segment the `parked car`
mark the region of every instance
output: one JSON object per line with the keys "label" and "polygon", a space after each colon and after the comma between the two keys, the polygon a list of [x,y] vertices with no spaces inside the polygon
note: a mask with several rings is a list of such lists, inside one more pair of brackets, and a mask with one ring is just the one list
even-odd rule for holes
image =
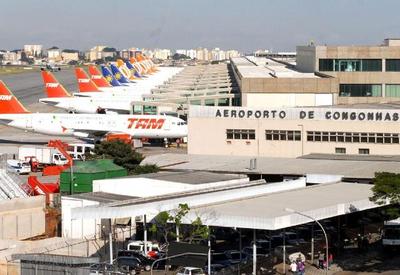
{"label": "parked car", "polygon": [[229,259],[230,263],[230,265],[236,265],[242,263],[246,263],[248,258],[247,256],[248,255],[244,253],[236,250],[229,250],[224,252],[228,259]]}
{"label": "parked car", "polygon": [[127,257],[136,258],[140,260],[141,266],[145,271],[149,271],[151,269],[151,265],[155,261],[145,256],[141,253],[137,251],[124,250],[120,250],[117,254],[118,258],[121,257]]}
{"label": "parked car", "polygon": [[[299,252],[298,252],[296,247],[290,245],[286,245],[285,248],[285,261],[287,261],[289,260],[288,256],[294,253],[301,253]],[[277,259],[278,261],[283,259],[283,246],[276,246],[274,250],[274,255]]]}
{"label": "parked car", "polygon": [[29,163],[30,162],[26,162],[19,160],[7,160],[7,171],[18,174],[29,174],[31,171],[31,167]]}
{"label": "parked car", "polygon": [[298,245],[306,243],[306,241],[304,239],[300,238],[298,238],[298,235],[296,233],[292,232],[284,232],[286,233],[282,233],[282,237],[285,236],[285,241],[287,244],[294,245]]}
{"label": "parked car", "polygon": [[177,275],[205,275],[205,274],[201,268],[193,267],[183,267],[179,269],[178,270],[176,274]]}
{"label": "parked car", "polygon": [[[224,266],[220,264],[211,264],[211,274],[207,274],[210,275],[215,274],[219,272],[223,269],[224,269]],[[206,274],[208,271],[208,265],[206,265],[203,269]]]}
{"label": "parked car", "polygon": [[132,257],[122,256],[124,257],[118,257],[116,261],[117,261],[118,270],[120,270],[120,271],[132,274],[140,274],[140,273],[142,269],[142,264],[140,260],[138,258]]}
{"label": "parked car", "polygon": [[211,257],[212,258],[211,263],[215,264],[219,264],[223,266],[223,267],[227,267],[231,265],[231,262],[228,256],[224,253],[213,253]]}

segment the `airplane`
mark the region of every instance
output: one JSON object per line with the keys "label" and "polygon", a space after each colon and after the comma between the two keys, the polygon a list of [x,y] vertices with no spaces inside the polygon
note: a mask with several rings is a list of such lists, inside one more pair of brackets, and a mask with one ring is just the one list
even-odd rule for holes
{"label": "airplane", "polygon": [[185,121],[179,118],[165,115],[126,115],[104,114],[89,114],[47,113],[30,113],[12,93],[2,81],[0,81],[0,122],[5,125],[27,131],[49,135],[72,136],[82,138],[103,137],[109,135],[127,134],[134,138],[150,138],[179,139],[187,136],[187,125]]}
{"label": "airplane", "polygon": [[85,113],[94,114],[98,113],[115,114],[129,114],[132,108],[131,101],[136,100],[141,100],[140,96],[131,93],[127,94],[123,92],[102,92],[97,90],[97,87],[81,68],[76,68],[76,75],[78,79],[78,83],[81,93],[96,94],[98,96],[85,97],[77,96],[76,92],[73,97],[54,76],[52,73],[45,71],[42,72],[42,76],[47,94],[47,98],[43,98],[39,99],[39,102],[59,108],[71,113]]}

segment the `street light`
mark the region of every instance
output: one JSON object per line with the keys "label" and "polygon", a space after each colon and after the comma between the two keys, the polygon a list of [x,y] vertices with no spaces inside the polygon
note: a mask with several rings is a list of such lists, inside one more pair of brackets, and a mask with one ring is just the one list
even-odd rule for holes
{"label": "street light", "polygon": [[312,220],[317,223],[323,232],[325,237],[326,247],[326,261],[325,274],[328,274],[328,264],[329,266],[328,257],[329,257],[328,238],[325,230],[320,222],[314,218],[310,216],[297,211],[293,209],[287,208],[284,209],[286,212],[295,213],[302,216],[306,217]]}

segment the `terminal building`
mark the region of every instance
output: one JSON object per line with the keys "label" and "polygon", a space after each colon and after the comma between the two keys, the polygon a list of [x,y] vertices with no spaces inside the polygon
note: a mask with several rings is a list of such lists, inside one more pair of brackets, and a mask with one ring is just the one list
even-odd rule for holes
{"label": "terminal building", "polygon": [[400,97],[400,39],[385,39],[383,44],[378,46],[322,46],[316,45],[298,46],[296,50],[296,59],[281,58],[280,56],[248,57],[232,58],[231,63],[233,74],[240,89],[242,107],[287,107],[366,103],[384,103],[398,101]]}
{"label": "terminal building", "polygon": [[310,154],[387,155],[399,155],[400,111],[399,105],[393,104],[387,105],[382,104],[378,105],[369,105],[362,108],[355,106],[349,106],[342,108],[336,106],[305,108],[263,108],[191,106],[188,124],[188,154],[194,154],[266,157],[297,157]]}

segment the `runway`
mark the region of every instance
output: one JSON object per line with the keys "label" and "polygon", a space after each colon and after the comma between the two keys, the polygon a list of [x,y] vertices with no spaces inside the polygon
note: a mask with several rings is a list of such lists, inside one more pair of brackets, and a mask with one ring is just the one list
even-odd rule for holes
{"label": "runway", "polygon": [[[64,112],[61,110],[38,102],[39,98],[46,97],[44,90],[44,85],[40,71],[34,70],[21,73],[0,75],[0,80],[3,80],[10,90],[21,102],[29,111],[34,112],[48,113],[59,112]],[[66,142],[82,142],[74,137],[67,137],[51,136],[28,132],[13,128],[0,125],[0,153],[13,153],[17,151],[17,147],[26,144],[46,144],[51,139],[60,139]],[[77,81],[73,69],[62,69],[62,70],[54,73],[55,76],[66,89],[70,92],[77,92]]]}

